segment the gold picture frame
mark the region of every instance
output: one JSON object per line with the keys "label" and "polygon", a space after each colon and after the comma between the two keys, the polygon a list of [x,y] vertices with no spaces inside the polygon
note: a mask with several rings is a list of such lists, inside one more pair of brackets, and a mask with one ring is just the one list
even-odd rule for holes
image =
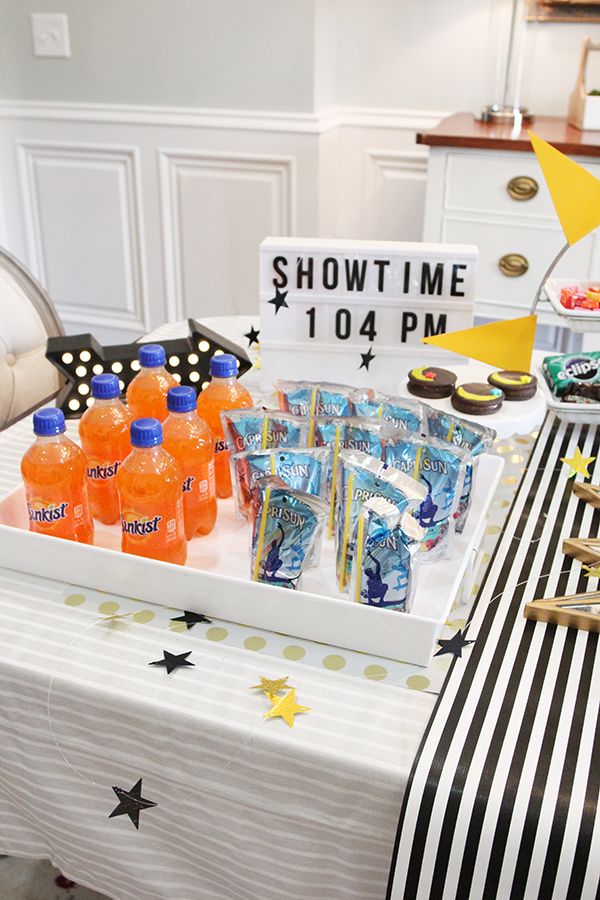
{"label": "gold picture frame", "polygon": [[548,22],[600,22],[600,3],[595,0],[529,0],[529,5],[527,17],[529,21]]}
{"label": "gold picture frame", "polygon": [[600,633],[600,592],[597,591],[531,601],[526,604],[524,614],[527,619]]}

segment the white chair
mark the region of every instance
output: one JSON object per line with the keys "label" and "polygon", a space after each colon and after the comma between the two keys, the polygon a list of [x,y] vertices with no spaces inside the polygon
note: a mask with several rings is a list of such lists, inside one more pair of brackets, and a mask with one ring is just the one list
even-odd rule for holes
{"label": "white chair", "polygon": [[56,369],[45,358],[46,341],[48,336],[64,335],[64,329],[51,301],[43,288],[23,266],[5,250],[0,247],[0,430],[56,396],[61,384],[61,379]]}

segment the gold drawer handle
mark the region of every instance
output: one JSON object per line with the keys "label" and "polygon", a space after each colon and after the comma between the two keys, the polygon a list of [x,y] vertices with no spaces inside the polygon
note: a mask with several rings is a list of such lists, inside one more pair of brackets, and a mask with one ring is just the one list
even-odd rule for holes
{"label": "gold drawer handle", "polygon": [[516,176],[508,182],[506,189],[511,198],[518,201],[524,201],[532,199],[535,197],[539,189],[537,181],[533,178],[529,176]]}
{"label": "gold drawer handle", "polygon": [[518,277],[522,276],[528,271],[529,265],[528,261],[523,255],[516,253],[510,253],[502,256],[498,262],[498,266],[502,274],[508,277]]}

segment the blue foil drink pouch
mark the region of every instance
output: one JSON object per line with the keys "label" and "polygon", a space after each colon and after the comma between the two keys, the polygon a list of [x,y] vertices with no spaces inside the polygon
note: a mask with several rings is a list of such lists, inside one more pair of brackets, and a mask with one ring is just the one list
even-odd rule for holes
{"label": "blue foil drink pouch", "polygon": [[461,533],[465,526],[471,503],[471,498],[474,481],[476,458],[483,453],[490,449],[496,437],[496,432],[492,429],[479,424],[466,421],[460,418],[429,407],[424,407],[424,421],[426,434],[468,452],[471,458],[466,464],[464,479],[460,500],[454,514],[456,532]]}
{"label": "blue foil drink pouch", "polygon": [[[354,405],[352,401],[353,388],[348,386],[330,383],[298,382],[278,380],[276,386],[279,408],[295,415],[304,416],[348,416],[354,414]],[[312,432],[309,437],[309,443],[312,443]]]}
{"label": "blue foil drink pouch", "polygon": [[335,512],[335,491],[332,486],[336,484],[340,450],[358,450],[383,461],[386,447],[398,436],[398,432],[388,423],[371,419],[367,417],[336,417],[318,416],[312,422],[313,443],[317,446],[329,446],[332,453],[328,488],[330,500],[330,512],[328,528],[328,536],[332,538]]}
{"label": "blue foil drink pouch", "polygon": [[411,522],[410,533],[401,526],[401,514],[397,507],[379,496],[365,502],[359,514],[354,542],[355,550],[352,572],[351,595],[356,602],[393,610],[408,611],[415,587],[416,575],[416,550],[424,532],[409,515],[402,520]]}
{"label": "blue foil drink pouch", "polygon": [[334,416],[341,417],[350,416],[354,414],[354,406],[352,400],[353,388],[343,385],[324,383],[317,384],[318,393],[315,414],[319,416]]}
{"label": "blue foil drink pouch", "polygon": [[422,406],[419,402],[411,399],[389,397],[371,390],[356,390],[353,395],[353,401],[357,415],[374,417],[390,423],[400,431],[408,435],[421,435],[423,420]]}
{"label": "blue foil drink pouch", "polygon": [[273,483],[271,479],[263,479],[259,486],[259,500],[253,520],[251,547],[251,580],[296,590],[301,575],[315,553],[315,546],[318,542],[327,513],[327,505],[319,498]]}
{"label": "blue foil drink pouch", "polygon": [[257,482],[266,476],[279,476],[290,488],[322,498],[326,497],[330,454],[328,446],[318,448],[295,448],[275,450],[251,450],[232,455],[233,480],[236,486],[236,497],[238,512],[243,518],[250,514],[250,507]]}
{"label": "blue foil drink pouch", "polygon": [[252,449],[293,448],[307,445],[308,435],[308,422],[290,414],[276,410],[250,409],[223,410],[221,418],[229,449],[234,453]]}
{"label": "blue foil drink pouch", "polygon": [[278,400],[279,408],[294,415],[306,417],[314,415],[316,412],[317,396],[318,392],[316,384],[302,381],[288,381],[279,379],[275,384]]}
{"label": "blue foil drink pouch", "polygon": [[387,450],[387,462],[426,486],[427,495],[414,514],[418,522],[426,531],[422,549],[428,551],[440,546],[451,530],[450,521],[458,504],[462,488],[465,466],[468,458],[463,452],[432,439],[427,441],[415,438],[400,441]]}
{"label": "blue foil drink pouch", "polygon": [[336,573],[340,592],[348,589],[352,567],[356,524],[363,504],[374,497],[383,497],[395,505],[401,513],[418,506],[425,499],[426,489],[411,478],[389,466],[359,451],[340,451],[336,490],[336,507],[337,515],[335,532],[336,540]]}

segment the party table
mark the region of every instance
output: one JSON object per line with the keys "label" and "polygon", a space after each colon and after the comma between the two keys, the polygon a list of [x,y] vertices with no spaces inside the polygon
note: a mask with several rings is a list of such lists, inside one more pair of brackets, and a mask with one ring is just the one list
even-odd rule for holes
{"label": "party table", "polygon": [[[452,657],[442,656],[427,670],[221,622],[200,622],[189,629],[173,596],[171,609],[69,585],[68,571],[63,581],[50,581],[14,571],[0,549],[0,854],[51,859],[69,878],[121,900],[249,900],[277,898],[348,898],[381,900],[385,895],[399,814],[413,762],[435,705],[435,673],[440,684]],[[297,702],[309,708],[289,729],[282,719],[264,719],[269,704],[255,684],[286,675],[297,691]],[[29,423],[19,423],[0,435],[0,492],[9,492],[17,482],[19,458],[31,439]],[[139,796],[150,802],[139,813],[139,831],[127,815],[110,816],[120,805],[113,788],[131,793],[140,780]],[[488,530],[488,540],[495,540],[519,475],[507,473]],[[147,664],[162,658],[164,652],[189,653],[192,665],[168,674]],[[499,446],[496,451],[515,458],[513,472],[519,472],[532,440],[523,435],[520,444]],[[467,604],[454,611],[447,638],[464,626]]]}

